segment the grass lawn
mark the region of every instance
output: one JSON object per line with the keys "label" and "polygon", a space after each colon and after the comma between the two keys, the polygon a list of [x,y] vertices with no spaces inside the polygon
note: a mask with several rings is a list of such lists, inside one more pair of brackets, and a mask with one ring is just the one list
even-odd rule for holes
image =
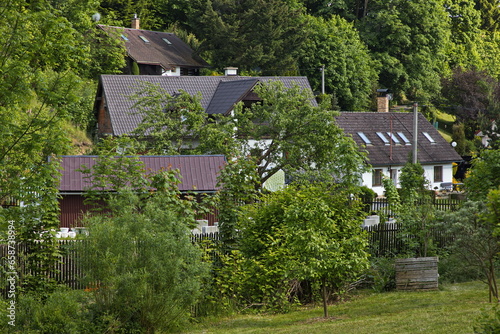
{"label": "grass lawn", "polygon": [[302,334],[325,333],[358,334],[369,333],[386,334],[411,333],[453,334],[466,333],[473,333],[473,326],[476,322],[482,310],[489,309],[494,305],[488,303],[487,285],[479,282],[443,285],[439,291],[423,292],[398,292],[376,293],[369,291],[361,291],[349,301],[330,306],[329,313],[331,317],[325,320],[322,316],[322,307],[316,307],[304,308],[284,315],[241,315],[199,323],[189,333],[215,333],[219,334],[230,333],[298,333]]}

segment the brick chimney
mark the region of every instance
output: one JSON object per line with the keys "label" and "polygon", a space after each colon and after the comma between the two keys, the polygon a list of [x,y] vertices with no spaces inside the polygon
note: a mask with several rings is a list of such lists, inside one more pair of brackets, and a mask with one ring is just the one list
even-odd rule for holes
{"label": "brick chimney", "polygon": [[134,29],[140,29],[140,20],[137,16],[137,14],[134,14],[134,16],[131,21],[131,28]]}
{"label": "brick chimney", "polygon": [[388,112],[389,110],[389,101],[392,97],[392,94],[390,94],[388,89],[377,89],[378,96],[377,97],[377,111],[380,112]]}

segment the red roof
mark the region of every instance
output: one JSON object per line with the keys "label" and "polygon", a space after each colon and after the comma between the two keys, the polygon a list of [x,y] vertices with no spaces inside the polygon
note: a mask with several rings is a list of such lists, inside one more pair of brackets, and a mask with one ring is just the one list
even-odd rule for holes
{"label": "red roof", "polygon": [[[144,163],[144,168],[148,171],[158,171],[162,169],[179,169],[181,177],[179,187],[179,191],[211,192],[216,191],[217,177],[220,170],[226,164],[224,155],[180,155],[178,156],[141,156],[137,157]],[[78,171],[84,165],[88,167],[94,166],[97,156],[61,156],[61,180],[59,190],[61,192],[81,192],[88,188],[88,184],[84,174]]]}

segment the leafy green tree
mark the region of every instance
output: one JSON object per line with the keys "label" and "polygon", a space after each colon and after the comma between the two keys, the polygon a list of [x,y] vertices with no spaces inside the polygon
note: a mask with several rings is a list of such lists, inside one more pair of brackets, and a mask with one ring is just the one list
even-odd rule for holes
{"label": "leafy green tree", "polygon": [[[259,83],[253,90],[263,100],[248,107],[240,103],[235,106],[233,115],[225,117],[211,118],[202,110],[198,97],[192,97],[184,93],[173,98],[153,86],[147,86],[146,94],[140,94],[136,104],[145,118],[136,132],[149,139],[155,152],[206,154],[216,153],[238,158],[248,156],[256,163],[260,186],[279,170],[285,170],[296,178],[309,179],[327,178],[348,184],[353,184],[357,182],[364,167],[364,153],[360,152],[352,139],[345,136],[342,130],[335,123],[336,112],[329,110],[323,106],[314,106],[312,94],[296,85],[287,89],[281,81],[271,81],[267,83]],[[194,140],[185,143],[186,138]]]}
{"label": "leafy green tree", "polygon": [[498,2],[495,0],[476,0],[476,7],[481,13],[482,25],[482,29],[493,32],[497,31],[499,26],[500,18],[500,10],[498,6]]}
{"label": "leafy green tree", "polygon": [[450,28],[450,18],[445,10],[444,1],[428,1],[424,0],[410,1],[403,0],[389,1],[374,0],[370,2],[367,14],[357,24],[362,39],[367,45],[373,56],[381,65],[379,79],[380,86],[390,89],[394,92],[396,100],[402,102],[410,100],[427,101],[438,94],[440,90],[440,78],[446,69],[446,50],[449,42]]}
{"label": "leafy green tree", "polygon": [[485,201],[490,190],[496,190],[500,185],[500,150],[488,149],[481,151],[480,155],[474,157],[468,177],[464,180],[467,196],[470,200]]}
{"label": "leafy green tree", "polygon": [[290,186],[282,190],[266,195],[257,203],[248,207],[239,224],[241,236],[239,241],[244,267],[255,271],[250,274],[259,276],[258,281],[240,282],[245,288],[243,301],[258,303],[274,296],[282,296],[275,302],[287,304],[292,296],[292,284],[305,280],[315,282],[320,289],[324,307],[324,314],[327,318],[328,287],[337,293],[347,284],[356,280],[368,266],[367,239],[365,233],[360,227],[363,215],[360,202],[350,200],[348,189],[337,186],[329,187],[319,183],[299,186]]}
{"label": "leafy green tree", "polygon": [[487,203],[479,201],[466,201],[462,207],[456,212],[441,212],[439,219],[443,222],[443,226],[454,235],[455,239],[450,250],[454,256],[459,256],[461,264],[469,271],[474,267],[484,274],[485,281],[488,285],[490,302],[494,299],[498,302],[499,296],[496,280],[496,264],[500,250],[500,245],[498,235],[494,233],[498,228],[498,208],[498,191],[492,191]]}
{"label": "leafy green tree", "polygon": [[184,324],[189,317],[190,310],[200,295],[202,280],[207,273],[207,267],[202,262],[202,254],[197,245],[193,244],[190,238],[190,231],[196,219],[196,204],[186,199],[181,199],[177,186],[176,171],[164,171],[150,178],[150,187],[156,190],[144,197],[124,187],[109,199],[110,212],[87,217],[86,221],[89,231],[89,236],[81,246],[87,283],[94,295],[97,314],[102,319],[114,319],[107,323],[103,331],[114,330],[146,332],[168,331]]}
{"label": "leafy green tree", "polygon": [[306,72],[313,88],[319,92],[322,84],[321,73],[320,69],[325,65],[325,92],[334,96],[340,109],[351,111],[367,110],[370,106],[372,97],[377,80],[377,64],[372,58],[366,46],[361,40],[353,24],[338,16],[333,16],[326,19],[309,17],[308,29],[310,29],[310,35],[303,47],[300,58],[300,69],[310,69]]}
{"label": "leafy green tree", "polygon": [[297,72],[296,60],[298,51],[306,40],[304,25],[303,8],[293,0],[286,1],[272,0],[268,1],[260,0],[252,0],[241,2],[222,0],[201,2],[189,18],[190,25],[193,33],[202,41],[201,50],[210,53],[210,62],[215,68],[220,70],[228,66],[237,66],[240,71],[261,73],[263,75],[284,75]]}

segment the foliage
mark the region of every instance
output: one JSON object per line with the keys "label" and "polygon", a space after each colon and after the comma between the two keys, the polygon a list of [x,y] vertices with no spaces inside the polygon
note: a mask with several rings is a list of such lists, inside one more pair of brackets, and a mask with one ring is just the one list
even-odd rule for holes
{"label": "foliage", "polygon": [[372,285],[372,289],[376,292],[381,292],[394,290],[396,287],[396,283],[395,279],[396,275],[395,264],[394,258],[381,257],[371,258],[370,265],[370,269],[368,272],[368,279]]}
{"label": "foliage", "polygon": [[500,100],[500,91],[498,87],[498,81],[486,73],[486,71],[468,70],[456,68],[451,77],[443,80],[443,95],[450,108],[450,113],[456,116],[458,122],[464,123],[466,132],[466,136],[469,140],[472,139],[476,132],[480,127],[480,121],[484,116],[489,122],[480,130],[485,130],[491,126],[492,116],[496,113],[494,109]]}
{"label": "foliage", "polygon": [[299,282],[306,280],[317,283],[322,289],[321,293],[325,307],[328,300],[326,289],[327,285],[337,292],[348,282],[355,280],[368,266],[366,249],[367,242],[366,235],[359,227],[362,217],[359,202],[349,200],[349,191],[338,186],[326,187],[320,184],[307,186],[290,186],[282,190],[264,196],[259,202],[247,207],[240,222],[239,228],[241,235],[239,242],[240,257],[236,257],[235,266],[228,268],[241,275],[234,279],[238,282],[237,297],[240,303],[257,303],[272,304],[267,306],[282,307],[294,299]]}
{"label": "foliage", "polygon": [[379,86],[392,90],[396,100],[404,102],[408,100],[428,101],[439,93],[440,87],[440,78],[446,69],[445,62],[446,50],[450,34],[449,17],[445,10],[444,1],[428,1],[424,0],[412,1],[401,0],[393,1],[384,1],[376,0],[371,2],[368,12],[357,24],[362,39],[367,45],[373,56],[381,65],[379,79]]}
{"label": "foliage", "polygon": [[40,301],[36,295],[28,294],[20,296],[17,306],[16,321],[16,326],[8,329],[4,328],[5,332],[16,333],[94,333],[100,330],[99,324],[95,322],[98,319],[92,319],[92,315],[91,306],[92,300],[88,294],[81,290],[72,290],[60,288],[48,295],[46,300]]}
{"label": "foliage", "polygon": [[218,178],[218,186],[220,189],[218,193],[219,226],[221,237],[224,252],[232,250],[238,237],[237,228],[237,224],[240,218],[243,205],[253,203],[258,197],[258,192],[259,179],[256,172],[257,168],[253,160],[250,158],[240,157],[242,158],[229,158],[225,167],[222,169]]}
{"label": "foliage", "polygon": [[295,73],[297,69],[296,58],[297,52],[306,39],[305,35],[303,9],[293,1],[285,1],[273,0],[269,1],[253,0],[238,2],[223,0],[215,0],[208,2],[199,1],[199,4],[191,14],[189,21],[194,33],[202,42],[201,51],[210,52],[213,66],[220,70],[228,66],[236,66],[241,71],[261,73],[263,75],[283,75]]}
{"label": "foliage", "polygon": [[[458,211],[442,213],[439,219],[444,222],[443,226],[447,228],[455,237],[451,252],[460,256],[461,265],[465,265],[469,271],[472,268],[476,268],[481,271],[489,288],[490,298],[494,298],[498,300],[498,290],[496,285],[495,268],[495,260],[498,256],[500,249],[498,237],[493,234],[496,227],[495,221],[497,218],[487,220],[488,215],[494,212],[488,210],[482,202],[467,201]],[[490,205],[495,205],[492,200]]]}
{"label": "foliage", "polygon": [[308,17],[309,37],[301,49],[300,68],[309,69],[300,71],[306,73],[312,86],[316,91],[320,91],[321,83],[320,69],[322,65],[326,65],[325,70],[325,88],[326,92],[334,95],[341,110],[354,111],[363,111],[369,108],[377,79],[378,69],[377,65],[373,60],[366,46],[361,40],[358,33],[353,24],[336,15],[326,19],[312,17]]}
{"label": "foliage", "polygon": [[472,165],[469,176],[464,181],[467,195],[470,200],[485,200],[490,190],[497,189],[500,185],[500,150],[488,150],[482,150],[479,156],[475,156],[472,161]]}
{"label": "foliage", "polygon": [[[354,184],[359,181],[360,175],[365,168],[365,153],[359,151],[353,139],[345,136],[343,131],[335,123],[336,112],[327,109],[324,105],[316,106],[311,103],[313,98],[310,93],[297,86],[286,88],[280,81],[270,81],[269,83],[256,86],[254,90],[263,101],[253,104],[248,109],[239,104],[235,109],[235,116],[238,138],[245,154],[249,154],[256,159],[261,184],[278,171],[282,170],[291,174],[294,179],[313,180],[329,180],[333,179],[337,182],[347,184]],[[266,138],[265,142],[260,140]]]}
{"label": "foliage", "polygon": [[87,285],[93,290],[97,313],[102,316],[109,315],[113,321],[109,323],[107,330],[150,332],[171,330],[180,326],[189,318],[191,308],[200,295],[202,278],[207,274],[207,268],[202,262],[200,249],[190,241],[190,229],[196,218],[196,206],[187,199],[181,199],[177,187],[176,171],[168,171],[156,175],[150,185],[158,190],[144,199],[124,188],[109,200],[111,210],[110,214],[94,215],[86,219],[90,234],[86,242],[81,244]]}
{"label": "foliage", "polygon": [[436,222],[435,217],[436,210],[431,201],[432,199],[426,189],[427,180],[426,180],[422,166],[418,163],[407,162],[401,171],[400,181],[401,187],[399,194],[392,180],[387,178],[383,180],[383,184],[386,190],[386,196],[397,221],[402,224],[398,234],[405,246],[406,255],[410,257],[426,257],[430,253],[435,251],[433,248],[431,229]]}

